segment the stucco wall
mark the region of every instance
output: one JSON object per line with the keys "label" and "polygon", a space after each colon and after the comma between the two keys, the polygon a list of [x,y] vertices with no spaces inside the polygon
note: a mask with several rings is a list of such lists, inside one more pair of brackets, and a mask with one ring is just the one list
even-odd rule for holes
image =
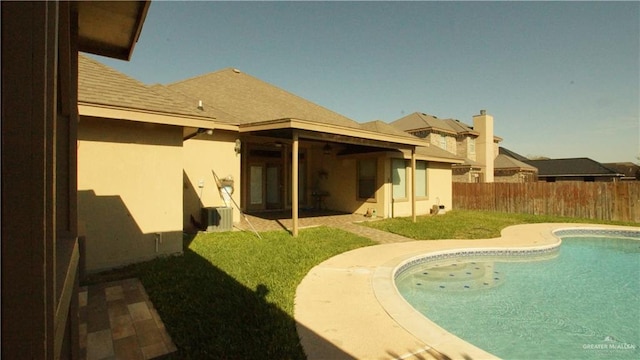
{"label": "stucco wall", "polygon": [[328,209],[339,211],[350,212],[360,214],[365,214],[368,209],[376,209],[377,214],[382,214],[384,204],[382,200],[384,195],[384,187],[383,187],[385,171],[384,166],[384,158],[376,158],[377,164],[377,172],[376,181],[377,187],[375,200],[366,201],[357,198],[357,162],[358,158],[369,159],[373,157],[336,157],[333,155],[327,159],[328,177],[323,182],[330,192],[330,196],[326,198],[325,202]]}
{"label": "stucco wall", "polygon": [[[222,196],[222,192],[217,187],[212,171],[212,169],[221,180],[231,175],[234,181],[234,189],[232,197],[239,206],[241,202],[241,176],[240,172],[241,154],[236,154],[235,147],[235,142],[238,137],[236,133],[225,132],[215,130],[212,135],[201,134],[184,142],[183,147],[183,162],[184,166],[183,181],[184,195],[184,207],[182,221],[185,229],[192,229],[191,215],[200,222],[201,207],[212,207],[225,206]],[[241,218],[239,211],[235,205],[231,204],[233,208],[233,220],[236,224]],[[198,129],[185,129],[185,134],[193,133]]]}
{"label": "stucco wall", "polygon": [[[444,205],[446,210],[451,210],[452,202],[452,185],[451,164],[446,164],[434,162],[428,162],[427,169],[427,197],[417,198],[416,205],[416,215],[423,215],[430,214],[433,205]],[[393,212],[387,216],[401,217],[412,216],[412,211],[410,198],[409,196],[405,199],[393,202]],[[407,194],[410,194],[411,184],[411,176],[410,167],[407,167]],[[389,194],[391,194],[391,186],[388,186]],[[390,196],[387,201],[391,202]]]}
{"label": "stucco wall", "polygon": [[[331,190],[331,196],[327,198],[326,202],[329,209],[364,214],[370,209],[375,209],[378,216],[383,217],[398,217],[411,216],[412,212],[410,197],[402,200],[394,201],[392,206],[391,166],[390,159],[383,156],[377,158],[377,188],[375,201],[364,201],[357,199],[357,158],[338,158],[331,162],[327,184]],[[447,209],[451,209],[452,201],[452,183],[451,164],[428,162],[427,175],[427,197],[418,199],[416,203],[418,215],[429,214],[433,205],[442,204]],[[407,194],[410,194],[411,184],[410,167],[406,168]]]}
{"label": "stucco wall", "polygon": [[78,132],[78,219],[80,228],[86,237],[86,269],[91,272],[119,266],[155,257],[162,254],[181,253],[182,246],[182,129],[178,127],[130,122],[126,121],[83,117],[80,121]]}

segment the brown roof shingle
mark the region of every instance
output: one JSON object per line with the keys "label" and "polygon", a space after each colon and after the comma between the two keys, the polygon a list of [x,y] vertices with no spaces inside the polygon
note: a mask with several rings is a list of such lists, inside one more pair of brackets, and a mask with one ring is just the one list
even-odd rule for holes
{"label": "brown roof shingle", "polygon": [[166,85],[169,89],[179,92],[189,97],[203,99],[205,106],[213,106],[238,118],[241,124],[254,123],[287,118],[305,120],[353,128],[360,128],[358,123],[348,118],[314,103],[240,71],[236,69],[229,68]]}
{"label": "brown roof shingle", "polygon": [[360,124],[360,127],[365,130],[381,133],[389,135],[392,135],[409,138],[416,140],[420,139],[415,136],[400,130],[398,128],[391,126],[391,125],[379,120],[375,120],[370,122]]}
{"label": "brown roof shingle", "polygon": [[396,127],[401,130],[405,131],[422,130],[436,130],[448,133],[455,134],[458,132],[446,122],[440,119],[435,116],[423,113],[414,112],[414,113],[408,115],[392,122],[391,125]]}
{"label": "brown roof shingle", "polygon": [[233,122],[233,118],[221,112],[216,112],[211,109],[199,110],[196,103],[189,103],[181,96],[173,96],[162,89],[150,87],[111,68],[85,55],[79,54],[78,99],[79,103],[117,107],[126,109],[148,111],[174,115],[183,115],[210,119],[219,122]]}

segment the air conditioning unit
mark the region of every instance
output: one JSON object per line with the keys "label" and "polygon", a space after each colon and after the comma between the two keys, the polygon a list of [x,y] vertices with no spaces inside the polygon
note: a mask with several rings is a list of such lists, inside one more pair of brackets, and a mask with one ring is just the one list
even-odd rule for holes
{"label": "air conditioning unit", "polygon": [[202,209],[202,225],[207,232],[216,232],[233,231],[233,209],[230,207],[208,207]]}

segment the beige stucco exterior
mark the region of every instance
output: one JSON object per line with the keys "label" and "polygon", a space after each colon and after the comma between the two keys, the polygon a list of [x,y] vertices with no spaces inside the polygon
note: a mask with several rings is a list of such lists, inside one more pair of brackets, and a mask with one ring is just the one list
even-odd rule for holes
{"label": "beige stucco exterior", "polygon": [[[412,203],[411,198],[412,180],[409,154],[384,153],[380,155],[363,155],[348,157],[338,157],[327,162],[332,165],[327,170],[328,175],[326,180],[321,180],[323,190],[330,189],[330,195],[325,201],[328,208],[333,210],[365,214],[369,211],[375,210],[376,216],[386,218],[412,216]],[[451,164],[427,161],[427,197],[416,197],[416,215],[423,215],[430,214],[433,205],[444,205],[446,209],[451,209],[452,201],[451,189],[452,185]],[[359,159],[375,159],[377,168],[375,199],[364,200],[357,197],[357,163]],[[401,199],[394,199],[391,178],[391,165],[392,159],[401,159],[406,160],[405,174],[406,184],[406,196]]]}
{"label": "beige stucco exterior", "polygon": [[[416,197],[416,215],[423,215],[430,214],[434,205],[439,205],[444,206],[445,210],[451,210],[452,202],[452,185],[451,164],[427,161],[427,182],[426,197]],[[412,186],[412,181],[410,163],[411,162],[407,161],[406,174],[406,192],[407,196],[402,199],[393,199],[392,184],[386,184],[385,199],[386,207],[384,213],[386,217],[404,217],[411,216],[412,212],[411,192]],[[391,159],[388,159],[386,169],[391,169]]]}
{"label": "beige stucco exterior", "polygon": [[115,267],[151,258],[163,254],[178,253],[182,251],[182,127],[107,119],[81,117],[78,132],[78,219],[86,240],[86,267],[89,272]]}
{"label": "beige stucco exterior", "polygon": [[[221,192],[214,178],[213,170],[220,179],[231,177],[234,181],[234,189],[232,193],[232,198],[237,204],[241,204],[241,177],[240,173],[241,153],[235,153],[236,140],[240,138],[237,133],[226,131],[215,131],[210,135],[204,133],[183,142],[182,162],[179,166],[183,169],[183,207],[182,221],[184,229],[190,229],[194,227],[191,219],[192,215],[199,222],[202,207],[222,207],[226,206]],[[241,216],[239,210],[234,204],[229,204],[233,209],[233,223],[240,222]],[[184,128],[184,137],[196,132],[198,128]]]}

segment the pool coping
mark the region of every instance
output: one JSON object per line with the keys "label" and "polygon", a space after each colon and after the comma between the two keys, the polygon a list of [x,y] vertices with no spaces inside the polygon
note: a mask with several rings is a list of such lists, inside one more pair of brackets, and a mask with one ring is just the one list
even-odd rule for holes
{"label": "pool coping", "polygon": [[297,290],[294,312],[302,345],[309,359],[330,359],[346,358],[369,359],[400,359],[426,357],[436,358],[439,353],[451,358],[477,358],[488,359],[497,357],[449,333],[412,308],[398,293],[393,281],[397,269],[406,263],[424,256],[455,251],[479,251],[484,248],[516,251],[554,248],[562,242],[552,232],[567,229],[590,229],[640,231],[637,227],[585,224],[556,223],[552,224],[531,224],[511,226],[503,230],[500,238],[477,240],[454,240],[420,241],[379,245],[357,249],[333,257],[313,268],[302,281]]}

